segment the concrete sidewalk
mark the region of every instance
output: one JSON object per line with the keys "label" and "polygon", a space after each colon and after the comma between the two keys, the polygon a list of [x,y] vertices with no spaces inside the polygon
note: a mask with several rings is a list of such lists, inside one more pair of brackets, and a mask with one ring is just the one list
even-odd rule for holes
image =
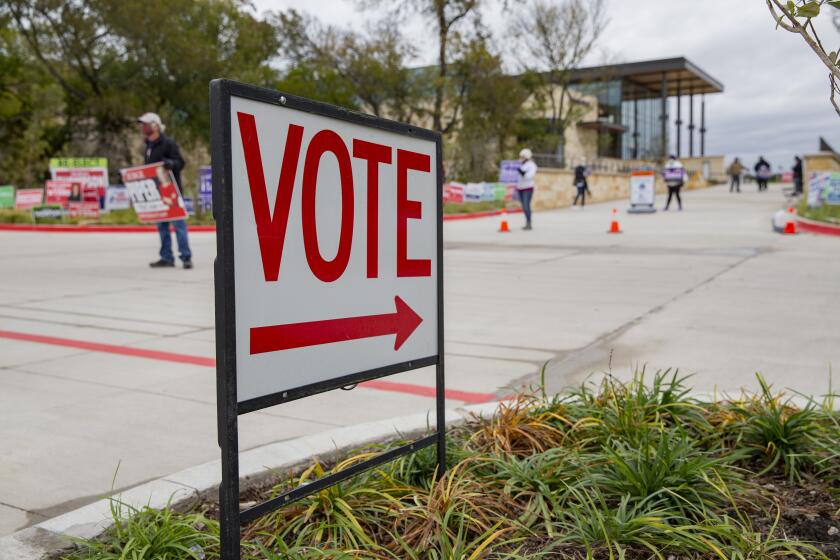
{"label": "concrete sidewalk", "polygon": [[[829,363],[838,359],[836,339],[840,318],[832,306],[837,299],[840,239],[805,235],[785,237],[770,232],[770,216],[783,203],[778,185],[768,192],[731,195],[723,188],[685,192],[686,211],[640,215],[620,214],[624,235],[607,235],[612,204],[536,214],[534,232],[519,231],[520,216],[511,216],[513,234],[497,234],[497,218],[446,223],[445,244],[447,386],[466,398],[507,391],[507,387],[536,382],[541,364],[550,359],[548,385],[553,390],[579,382],[590,372],[608,369],[626,378],[634,365],[647,363],[649,368],[676,367],[696,374],[693,381],[699,391],[755,387],[753,372],[760,371],[773,383],[814,394],[826,389]],[[212,367],[8,338],[0,337],[0,534],[5,534],[108,495],[118,465],[115,488],[125,488],[219,457],[215,437],[215,381]],[[212,290],[213,233],[193,234],[196,270],[149,270],[145,263],[155,258],[156,236],[124,234],[55,234],[0,232],[0,262],[4,262],[0,307],[0,331],[207,357],[214,356]],[[432,413],[433,399],[410,389],[434,386],[433,370],[419,370],[387,379],[408,385],[408,391],[364,388],[334,392],[241,417],[241,449],[338,427],[415,413]],[[458,407],[466,401],[453,398],[446,406]]]}

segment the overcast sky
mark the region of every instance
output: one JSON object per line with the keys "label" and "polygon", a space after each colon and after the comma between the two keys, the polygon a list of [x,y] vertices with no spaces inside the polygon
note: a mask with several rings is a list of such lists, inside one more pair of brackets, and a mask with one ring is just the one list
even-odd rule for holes
{"label": "overcast sky", "polygon": [[[816,152],[820,134],[840,150],[840,120],[829,103],[828,72],[801,38],[781,30],[776,30],[763,0],[607,0],[609,23],[601,43],[602,52],[594,53],[588,63],[594,65],[607,60],[625,62],[684,56],[725,85],[725,93],[707,96],[707,154],[738,155],[750,162],[761,152],[776,166],[783,163],[787,168],[794,153]],[[258,13],[294,8],[315,16],[328,23],[362,29],[364,22],[382,14],[358,9],[359,2],[348,0],[253,0]],[[419,46],[418,64],[434,64],[436,44],[427,24],[418,16],[406,22],[405,34]],[[513,1],[505,11],[500,3],[489,2],[482,17],[497,37],[502,37],[512,10],[521,9]],[[824,40],[836,47],[840,37],[827,21],[821,28]],[[683,147],[687,150],[687,136],[684,132]],[[699,106],[695,114],[699,121]],[[673,126],[668,133],[673,137]]]}

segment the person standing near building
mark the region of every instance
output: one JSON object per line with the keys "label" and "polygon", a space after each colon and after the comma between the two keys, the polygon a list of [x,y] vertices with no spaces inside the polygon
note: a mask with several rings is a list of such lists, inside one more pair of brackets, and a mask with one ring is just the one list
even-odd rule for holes
{"label": "person standing near building", "polygon": [[771,174],[771,165],[760,155],[758,162],[755,164],[754,169],[759,192],[767,190],[769,181]]}
{"label": "person standing near building", "polygon": [[730,192],[736,192],[740,193],[741,175],[745,169],[737,156],[727,169],[727,173],[730,177]]}
{"label": "person standing near building", "polygon": [[526,220],[526,224],[523,229],[528,230],[532,230],[531,209],[531,202],[534,191],[534,179],[538,169],[537,165],[533,161],[533,155],[530,149],[525,148],[521,150],[519,154],[520,166],[518,171],[519,177],[517,184],[517,193],[519,197]]}
{"label": "person standing near building", "polygon": [[[163,162],[163,167],[172,171],[179,189],[182,183],[180,173],[185,164],[177,144],[173,139],[163,134],[165,127],[162,123],[160,117],[154,113],[145,113],[137,119],[142,134],[145,140],[144,164]],[[186,220],[177,220],[170,222],[161,222],[157,224],[161,242],[160,259],[149,264],[153,268],[175,267],[175,259],[172,249],[172,243],[170,229],[170,224],[175,231],[179,255],[185,269],[193,268],[191,250],[189,244]]]}
{"label": "person standing near building", "polygon": [[672,198],[675,197],[677,201],[679,212],[683,209],[680,195],[680,191],[684,184],[685,178],[685,166],[677,159],[675,155],[670,155],[668,161],[662,171],[663,178],[668,188],[668,197],[664,211],[668,211]]}
{"label": "person standing near building", "polygon": [[585,207],[585,201],[588,190],[589,192],[587,178],[587,168],[583,165],[579,165],[575,167],[574,184],[577,190],[577,193],[573,202],[573,207],[576,207],[578,200],[581,199],[581,208]]}
{"label": "person standing near building", "polygon": [[795,163],[792,169],[793,175],[794,189],[794,193],[797,197],[803,193],[803,163],[801,158],[795,155]]}

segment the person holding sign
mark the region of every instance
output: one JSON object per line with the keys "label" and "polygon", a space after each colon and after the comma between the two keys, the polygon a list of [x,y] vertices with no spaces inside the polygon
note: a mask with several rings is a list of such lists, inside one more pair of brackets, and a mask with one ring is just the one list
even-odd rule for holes
{"label": "person holding sign", "polygon": [[677,201],[679,211],[683,211],[680,194],[680,190],[684,186],[685,174],[685,169],[683,164],[677,159],[675,155],[670,155],[669,159],[662,171],[663,178],[668,188],[668,198],[663,211],[668,211],[672,198],[675,197]]}
{"label": "person holding sign", "polygon": [[754,167],[759,192],[768,190],[768,182],[771,177],[771,165],[761,155]]}
{"label": "person holding sign", "polygon": [[534,178],[537,172],[537,166],[532,159],[533,155],[530,149],[525,148],[519,152],[520,166],[518,170],[519,176],[517,184],[517,191],[526,219],[526,224],[523,229],[528,230],[532,230],[531,221],[531,200],[533,196],[534,188]]}
{"label": "person holding sign", "polygon": [[[162,134],[166,127],[162,124],[160,117],[154,113],[145,113],[136,120],[145,139],[144,164],[163,162],[163,168],[171,171],[177,185],[172,185],[168,177],[160,177],[163,173],[159,174],[161,198],[164,203],[171,205],[177,202],[181,182],[180,173],[185,164],[177,144],[173,139]],[[149,264],[153,268],[174,267],[175,259],[172,249],[170,226],[175,230],[179,253],[185,269],[189,269],[193,267],[191,259],[192,255],[188,239],[187,225],[185,220],[178,220],[170,222],[158,222],[157,226],[161,240],[160,259]]]}

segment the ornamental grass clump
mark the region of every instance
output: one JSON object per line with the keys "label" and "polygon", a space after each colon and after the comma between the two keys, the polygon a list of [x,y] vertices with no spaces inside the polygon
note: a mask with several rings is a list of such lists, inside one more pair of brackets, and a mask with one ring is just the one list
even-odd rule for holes
{"label": "ornamental grass clump", "polygon": [[758,476],[780,468],[790,481],[800,480],[805,472],[813,473],[825,468],[832,469],[832,458],[839,456],[840,436],[836,411],[820,406],[812,399],[808,398],[802,407],[797,406],[793,397],[786,398],[783,393],[774,393],[761,375],[756,375],[761,389],[757,395],[744,395],[740,400],[724,403],[715,416],[717,426],[725,444],[745,455],[759,467]]}
{"label": "ornamental grass clump", "polygon": [[[536,559],[555,560],[705,560],[840,559],[840,499],[831,495],[840,488],[840,416],[831,392],[823,400],[787,398],[758,377],[758,394],[705,401],[691,393],[685,376],[670,370],[647,376],[642,369],[624,383],[609,374],[562,395],[547,395],[542,388],[501,403],[493,418],[474,418],[447,433],[447,470],[439,475],[434,445],[316,493],[243,527],[242,557],[246,560],[504,560]],[[191,512],[114,509],[115,526],[101,539],[83,542],[69,559],[110,560],[114,559],[218,560],[218,525],[212,518],[213,504],[203,504]],[[406,443],[405,439],[370,445],[331,465],[318,461],[249,494],[249,500],[264,500]]]}

